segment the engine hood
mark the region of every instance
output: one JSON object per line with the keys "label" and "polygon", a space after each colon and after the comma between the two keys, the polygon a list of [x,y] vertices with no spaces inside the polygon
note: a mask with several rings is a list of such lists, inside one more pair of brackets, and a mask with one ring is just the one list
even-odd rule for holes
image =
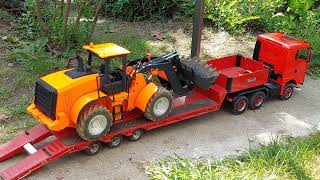
{"label": "engine hood", "polygon": [[96,81],[96,77],[99,75],[96,73],[92,73],[74,78],[75,77],[69,77],[67,73],[75,69],[67,69],[69,70],[64,70],[53,73],[43,77],[41,79],[54,88],[59,92],[66,91],[70,89],[79,88],[81,87],[81,91],[85,90],[83,89],[88,89],[89,92],[92,88],[96,89],[98,87],[93,87],[86,86],[86,84],[90,84],[90,86],[92,86],[92,81],[93,83]]}

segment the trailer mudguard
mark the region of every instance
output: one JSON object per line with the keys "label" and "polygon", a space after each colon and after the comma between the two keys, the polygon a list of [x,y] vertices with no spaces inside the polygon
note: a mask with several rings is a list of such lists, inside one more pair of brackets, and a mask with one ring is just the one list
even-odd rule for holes
{"label": "trailer mudguard", "polygon": [[98,91],[94,91],[94,92],[89,93],[82,96],[75,102],[71,110],[70,119],[76,126],[78,118],[78,117],[82,109],[87,105],[98,100],[100,93],[100,97],[105,97],[106,95],[102,92],[100,90],[99,95],[98,93]]}
{"label": "trailer mudguard", "polygon": [[137,97],[135,102],[135,106],[144,112],[147,105],[150,99],[158,89],[158,87],[157,85],[153,83],[149,83],[148,85],[144,87]]}

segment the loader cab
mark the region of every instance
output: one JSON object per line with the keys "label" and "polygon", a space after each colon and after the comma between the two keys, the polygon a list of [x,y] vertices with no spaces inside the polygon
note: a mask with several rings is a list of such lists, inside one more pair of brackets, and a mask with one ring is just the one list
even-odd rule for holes
{"label": "loader cab", "polygon": [[253,59],[254,59],[263,63],[271,69],[271,73],[270,76],[271,80],[278,82],[280,84],[285,84],[291,82],[296,85],[299,85],[304,83],[306,73],[308,64],[312,59],[312,50],[310,46],[307,42],[297,39],[282,33],[272,33],[268,34],[265,34],[258,37],[254,51]]}
{"label": "loader cab", "polygon": [[[108,95],[113,95],[120,92],[127,90],[127,84],[128,78],[125,72],[127,62],[126,58],[131,52],[115,44],[111,43],[99,44],[95,45],[92,43],[82,47],[88,51],[88,66],[91,67],[92,63],[93,56],[95,56],[103,61],[100,67],[100,89]],[[111,68],[112,60],[117,64],[121,64],[121,69],[118,67]]]}

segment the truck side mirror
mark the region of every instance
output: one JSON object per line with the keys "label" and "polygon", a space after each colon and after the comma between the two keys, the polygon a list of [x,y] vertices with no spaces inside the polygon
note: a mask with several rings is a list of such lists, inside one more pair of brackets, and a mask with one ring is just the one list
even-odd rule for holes
{"label": "truck side mirror", "polygon": [[310,48],[309,53],[308,62],[312,62],[313,58],[313,50],[311,49]]}

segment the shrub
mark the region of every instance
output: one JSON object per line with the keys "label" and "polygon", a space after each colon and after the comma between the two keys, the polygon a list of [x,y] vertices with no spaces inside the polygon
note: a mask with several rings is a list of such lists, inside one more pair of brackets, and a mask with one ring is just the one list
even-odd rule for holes
{"label": "shrub", "polygon": [[107,2],[104,6],[103,11],[105,16],[108,17],[112,16],[124,19],[124,20],[135,21],[150,19],[163,19],[172,18],[175,14],[189,15],[193,15],[194,0],[163,0],[165,1],[157,0],[150,0],[146,1],[140,0],[107,0]]}

